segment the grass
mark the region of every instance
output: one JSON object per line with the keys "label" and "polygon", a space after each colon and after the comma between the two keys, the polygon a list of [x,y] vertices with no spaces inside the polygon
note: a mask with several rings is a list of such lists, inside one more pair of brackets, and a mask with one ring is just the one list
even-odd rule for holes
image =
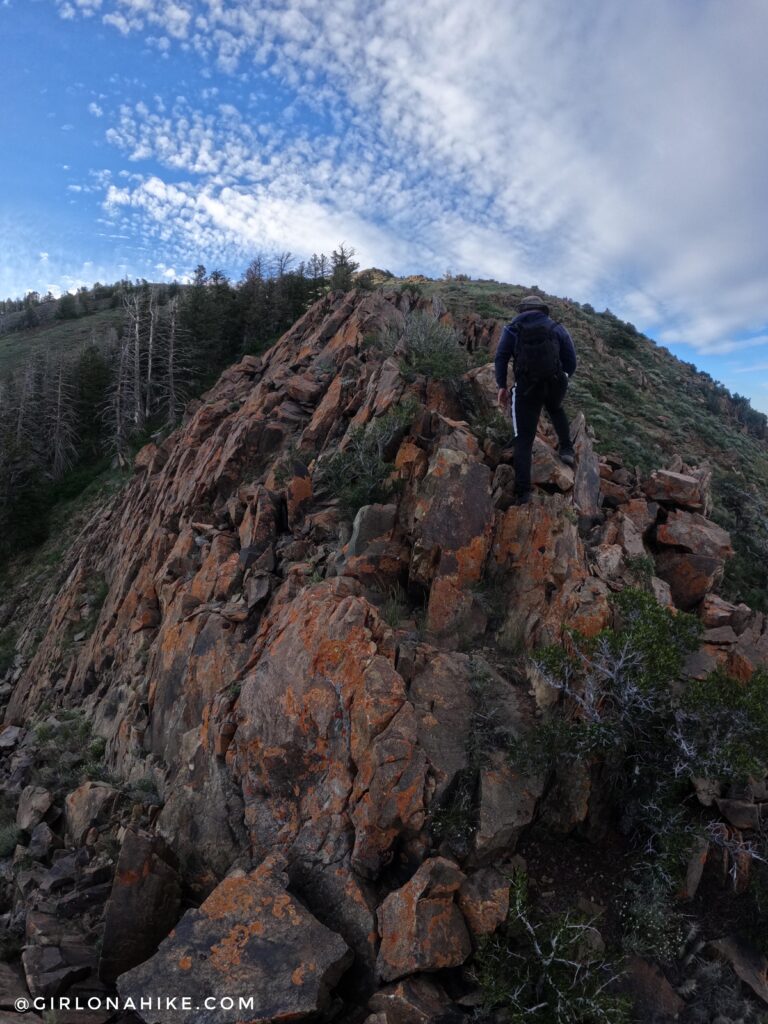
{"label": "grass", "polygon": [[91,723],[82,710],[60,709],[55,712],[55,719],[39,721],[34,725],[34,734],[38,747],[33,778],[34,783],[52,790],[59,798],[74,789],[82,783],[89,780],[108,782],[114,784],[114,780],[104,765],[105,742],[101,737],[93,737]]}
{"label": "grass", "polygon": [[72,320],[46,322],[35,328],[27,329],[19,333],[11,333],[0,336],[0,375],[20,368],[36,352],[43,352],[53,355],[60,353],[75,352],[90,341],[93,333],[101,338],[109,328],[118,329],[123,320],[123,310],[119,307],[115,309],[103,308],[85,316]]}
{"label": "grass", "polygon": [[[581,409],[595,431],[597,452],[618,454],[627,466],[647,473],[666,464],[679,453],[692,465],[707,462],[713,466],[714,520],[730,530],[737,557],[727,562],[723,593],[731,600],[744,600],[754,608],[768,611],[768,520],[761,511],[768,501],[768,447],[765,436],[765,419],[728,394],[723,387],[611,315],[553,297],[547,297],[553,318],[563,323],[574,339],[580,364],[570,386],[565,410],[571,415]],[[473,281],[459,277],[421,284],[425,297],[441,299],[458,319],[472,312],[501,321],[513,319],[520,296],[533,289],[490,281]],[[486,424],[478,424],[481,436],[487,432]]]}

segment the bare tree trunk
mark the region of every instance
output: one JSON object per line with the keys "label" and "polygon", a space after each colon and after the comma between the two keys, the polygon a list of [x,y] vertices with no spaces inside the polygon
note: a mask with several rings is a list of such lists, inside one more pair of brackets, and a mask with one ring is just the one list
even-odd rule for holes
{"label": "bare tree trunk", "polygon": [[64,359],[60,357],[51,381],[47,437],[51,458],[51,471],[54,479],[59,479],[74,463],[77,453],[73,409],[74,396],[70,382],[67,377]]}
{"label": "bare tree trunk", "polygon": [[33,384],[33,367],[31,361],[24,367],[24,375],[18,393],[18,402],[16,412],[16,420],[15,439],[18,445],[24,440],[26,434],[27,420],[27,416],[30,404],[31,395]]}
{"label": "bare tree trunk", "polygon": [[151,418],[152,412],[153,386],[153,363],[155,352],[155,342],[158,312],[158,303],[157,288],[151,287],[149,298],[149,329],[147,351],[147,361],[146,388],[144,414],[147,420]]}
{"label": "bare tree trunk", "polygon": [[141,368],[141,311],[139,295],[137,291],[132,295],[123,297],[128,319],[128,333],[132,339],[132,366],[133,384],[132,388],[133,410],[132,414],[134,423],[137,429],[141,427],[144,418],[143,414]]}
{"label": "bare tree trunk", "polygon": [[132,355],[132,337],[127,334],[119,341],[115,352],[116,362],[115,374],[111,386],[109,398],[105,408],[106,418],[109,425],[109,446],[114,453],[118,463],[122,467],[126,464],[129,440],[135,430],[134,419],[134,409]]}

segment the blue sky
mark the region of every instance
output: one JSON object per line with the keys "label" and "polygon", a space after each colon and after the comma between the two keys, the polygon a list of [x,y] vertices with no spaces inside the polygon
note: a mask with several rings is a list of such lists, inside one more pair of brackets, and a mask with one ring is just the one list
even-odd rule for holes
{"label": "blue sky", "polygon": [[0,107],[0,295],[64,289],[124,275],[181,280],[201,261],[237,276],[255,253],[287,249],[301,257],[348,242],[365,264],[438,276],[448,270],[544,288],[613,311],[768,411],[768,134],[764,129],[768,84],[764,63],[768,10],[765,0],[646,0],[630,5],[608,0],[378,0],[0,0],[3,103]]}

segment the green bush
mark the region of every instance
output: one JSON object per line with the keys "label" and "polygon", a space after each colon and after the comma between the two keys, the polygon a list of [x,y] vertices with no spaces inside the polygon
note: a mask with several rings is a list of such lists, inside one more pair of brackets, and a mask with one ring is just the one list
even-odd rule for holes
{"label": "green bush", "polygon": [[[567,766],[579,760],[599,768],[600,785],[610,797],[620,827],[644,853],[646,863],[640,870],[646,884],[658,884],[669,891],[675,886],[697,840],[707,828],[688,806],[691,779],[700,775],[727,781],[763,774],[768,763],[768,674],[758,673],[747,683],[739,684],[719,672],[700,682],[688,682],[682,692],[677,685],[685,655],[697,647],[701,624],[692,617],[663,608],[646,592],[628,589],[613,598],[617,624],[590,641],[574,635],[571,651],[553,647],[539,653],[535,662],[545,682],[562,696],[561,706],[525,738],[511,745],[510,758],[520,770],[567,770]],[[742,845],[740,852],[764,857],[762,847]],[[709,828],[707,838],[717,842],[717,835]]]}
{"label": "green bush", "polygon": [[337,496],[341,512],[351,519],[363,505],[387,500],[392,495],[394,486],[389,478],[395,466],[388,459],[390,450],[405,434],[415,414],[417,403],[406,401],[396,406],[364,427],[358,427],[350,432],[346,447],[320,460],[315,479],[319,487]]}
{"label": "green bush", "polygon": [[114,781],[104,765],[105,741],[99,737],[93,737],[91,722],[80,709],[57,709],[54,720],[38,722],[34,727],[34,734],[38,749],[33,781],[62,795],[73,789],[86,780]]}
{"label": "green bush", "polygon": [[627,882],[624,897],[618,904],[619,918],[622,930],[622,947],[625,953],[654,958],[667,962],[675,960],[680,954],[686,935],[686,925],[667,888],[655,879]]}
{"label": "green bush", "polygon": [[730,678],[721,669],[702,680],[693,680],[688,683],[680,701],[677,727],[686,744],[686,758],[692,772],[698,775],[718,778],[724,781],[744,781],[751,775],[762,776],[768,764],[768,674],[763,670],[754,673],[748,682],[742,683]]}
{"label": "green bush", "polygon": [[398,346],[405,350],[399,367],[404,377],[412,378],[419,374],[441,381],[456,381],[466,372],[468,364],[467,353],[459,341],[459,334],[454,328],[442,323],[429,313],[421,309],[416,309],[406,315],[406,326]]}
{"label": "green bush", "polygon": [[626,1001],[609,993],[619,973],[598,951],[595,941],[595,932],[588,921],[572,914],[538,917],[529,905],[526,876],[518,872],[513,878],[510,890],[510,908],[506,924],[494,934],[480,939],[471,970],[482,997],[481,1019],[501,1019],[511,1024],[623,1024],[631,1019]]}

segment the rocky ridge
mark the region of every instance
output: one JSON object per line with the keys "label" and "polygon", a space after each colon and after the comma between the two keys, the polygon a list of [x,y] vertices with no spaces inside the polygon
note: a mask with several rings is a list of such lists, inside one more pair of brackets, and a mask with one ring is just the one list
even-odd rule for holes
{"label": "rocky ridge", "polygon": [[[767,660],[768,632],[763,615],[715,596],[731,546],[727,533],[709,520],[709,470],[676,463],[646,477],[611,454],[597,455],[584,417],[574,419],[575,470],[559,464],[545,430],[535,444],[533,505],[513,506],[511,452],[493,426],[495,390],[491,365],[499,324],[469,315],[454,323],[476,365],[455,385],[408,373],[374,342],[420,306],[447,323],[454,319],[439,305],[406,292],[332,294],[314,306],[264,357],[248,357],[227,371],[169,439],[141,450],[132,484],[83,528],[58,592],[43,594],[29,618],[28,634],[48,623],[32,657],[15,667],[0,747],[20,841],[4,864],[4,929],[23,944],[22,972],[9,983],[39,994],[117,989],[128,995],[171,971],[183,988],[193,956],[207,963],[194,985],[256,992],[255,1020],[372,1013],[378,1024],[465,1012],[445,979],[506,916],[504,877],[527,826],[544,814],[564,833],[585,824],[591,812],[590,785],[553,812],[549,780],[515,772],[500,750],[479,768],[474,827],[463,849],[441,844],[431,825],[471,768],[472,729],[479,703],[493,703],[503,735],[519,738],[529,730],[546,698],[518,652],[563,640],[566,625],[592,637],[612,621],[610,594],[641,581],[662,603],[699,613],[707,631],[685,670],[695,679],[720,664],[742,679]],[[36,777],[41,725],[55,731],[76,708],[102,743],[111,781],[88,781],[62,794]],[[353,449],[363,429],[375,426],[392,485],[384,501],[366,505],[348,522],[321,471],[332,452]],[[266,948],[281,951],[265,968]]]}

